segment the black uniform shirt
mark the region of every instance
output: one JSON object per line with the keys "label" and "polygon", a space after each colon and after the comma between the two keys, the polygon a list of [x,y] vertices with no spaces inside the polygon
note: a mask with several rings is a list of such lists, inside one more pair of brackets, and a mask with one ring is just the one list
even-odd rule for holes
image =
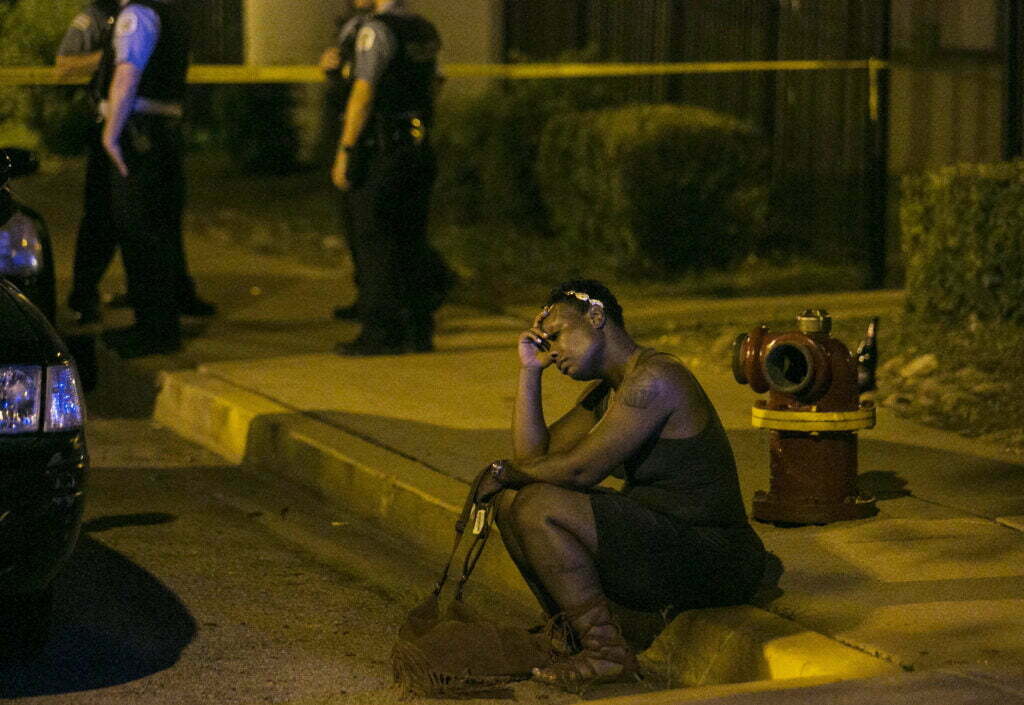
{"label": "black uniform shirt", "polygon": [[93,2],[84,8],[72,21],[64,35],[57,51],[57,56],[69,56],[87,54],[102,50],[109,31],[113,24],[115,13],[107,12],[109,3]]}
{"label": "black uniform shirt", "polygon": [[374,109],[376,117],[381,117],[380,113],[391,114],[416,113],[429,119],[433,112],[433,95],[438,53],[440,49],[440,38],[433,25],[420,16],[407,10],[401,0],[393,0],[366,22],[357,34],[354,78],[364,80],[378,88]]}

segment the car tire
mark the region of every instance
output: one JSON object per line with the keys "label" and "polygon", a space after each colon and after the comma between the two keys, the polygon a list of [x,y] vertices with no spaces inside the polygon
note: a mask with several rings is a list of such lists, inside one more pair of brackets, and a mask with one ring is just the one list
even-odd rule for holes
{"label": "car tire", "polygon": [[0,622],[10,625],[8,629],[0,632],[0,658],[7,660],[27,660],[37,657],[43,650],[49,638],[53,619],[53,585],[39,591],[7,597],[0,608]]}

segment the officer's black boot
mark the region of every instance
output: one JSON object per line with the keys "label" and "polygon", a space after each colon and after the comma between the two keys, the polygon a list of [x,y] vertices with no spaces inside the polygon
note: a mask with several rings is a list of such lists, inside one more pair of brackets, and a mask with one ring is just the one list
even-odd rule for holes
{"label": "officer's black boot", "polygon": [[210,317],[216,315],[217,311],[216,305],[193,294],[191,298],[180,300],[178,302],[178,310],[181,315],[193,317]]}
{"label": "officer's black boot", "polygon": [[203,299],[198,295],[194,282],[190,276],[183,275],[179,277],[178,292],[176,299],[178,313],[183,316],[198,317],[210,317],[217,314],[217,305]]}
{"label": "officer's black boot", "polygon": [[121,358],[128,359],[157,354],[171,354],[181,350],[182,344],[180,325],[176,316],[165,315],[151,316],[141,315],[137,312],[135,324],[129,327],[107,330],[102,335],[103,341],[117,352]]}
{"label": "officer's black boot", "polygon": [[409,333],[407,341],[409,349],[413,352],[430,352],[434,350],[433,340],[434,328],[433,314],[427,310],[421,312],[413,313],[410,320]]}
{"label": "officer's black boot", "polygon": [[371,323],[364,324],[362,332],[356,339],[346,342],[340,342],[334,347],[335,354],[349,356],[365,356],[402,354],[406,350],[406,326],[403,318],[396,318],[384,319],[380,316],[374,316]]}
{"label": "officer's black boot", "polygon": [[358,301],[348,306],[336,307],[333,311],[333,318],[337,320],[350,321],[356,321],[361,320],[359,302]]}

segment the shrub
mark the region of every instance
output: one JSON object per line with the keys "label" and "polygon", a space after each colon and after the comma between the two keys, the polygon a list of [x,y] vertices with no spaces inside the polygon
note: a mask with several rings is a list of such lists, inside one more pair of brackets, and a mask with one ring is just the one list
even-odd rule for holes
{"label": "shrub", "polygon": [[544,199],[558,235],[582,246],[598,244],[628,271],[665,276],[708,267],[719,268],[743,259],[756,248],[768,226],[768,155],[751,128],[736,119],[701,108],[664,105],[635,105],[621,108],[569,113],[552,119],[545,128],[540,147],[538,173]]}
{"label": "shrub", "polygon": [[[537,182],[536,165],[543,127],[551,117],[569,112],[621,104],[628,99],[630,78],[604,78],[499,80],[480,94],[446,99],[439,108],[434,141],[440,157],[438,192],[446,195],[438,213],[453,223],[465,225],[482,221],[502,221],[516,224],[519,228],[542,231],[549,228]],[[562,55],[561,61],[588,61],[594,58],[593,51]]]}
{"label": "shrub", "polygon": [[[79,153],[84,146],[93,117],[91,107],[81,87],[0,87],[0,117],[15,124],[8,127],[26,127],[38,135],[42,147],[59,154]],[[64,32],[82,4],[80,0],[21,0],[13,6],[0,5],[0,66],[51,65]]]}
{"label": "shrub", "polygon": [[970,320],[1024,323],[1024,160],[1018,162],[983,165],[958,165],[903,179],[900,212],[902,247],[906,270],[907,307],[909,313],[923,320],[943,320],[952,324]]}

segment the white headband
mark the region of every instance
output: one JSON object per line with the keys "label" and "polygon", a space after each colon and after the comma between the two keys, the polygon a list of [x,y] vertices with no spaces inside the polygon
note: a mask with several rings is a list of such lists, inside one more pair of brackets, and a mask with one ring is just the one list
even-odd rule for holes
{"label": "white headband", "polygon": [[581,301],[604,308],[604,304],[600,299],[593,298],[586,293],[572,290],[562,292],[565,295],[574,297]]}

